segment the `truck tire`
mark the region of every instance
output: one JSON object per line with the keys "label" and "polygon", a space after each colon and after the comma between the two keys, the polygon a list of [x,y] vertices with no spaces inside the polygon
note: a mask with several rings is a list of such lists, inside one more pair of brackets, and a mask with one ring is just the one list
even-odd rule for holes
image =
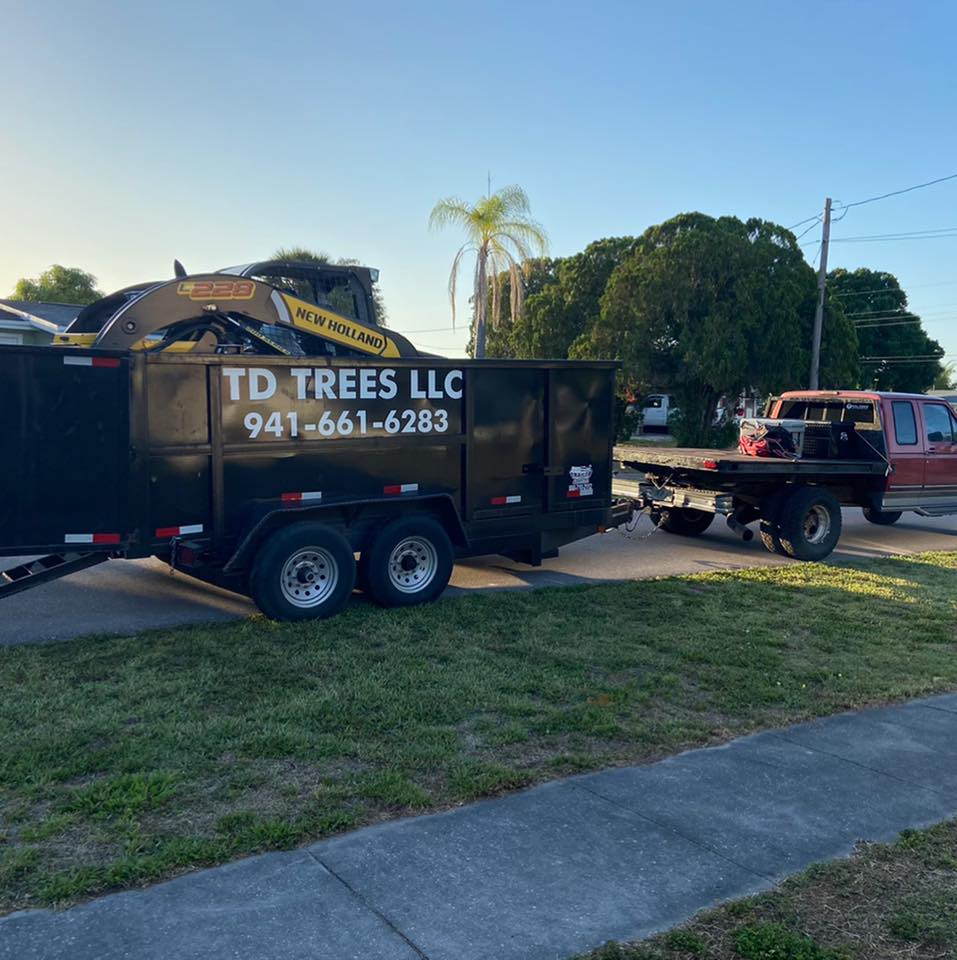
{"label": "truck tire", "polygon": [[259,609],[270,619],[281,621],[295,621],[327,618],[339,612],[350,599],[356,576],[356,565],[351,545],[338,531],[324,524],[315,522],[302,522],[292,524],[273,534],[258,552],[250,579],[250,592]]}
{"label": "truck tire", "polygon": [[830,491],[824,488],[807,486],[796,488],[783,504],[778,529],[781,545],[788,556],[805,561],[816,561],[824,559],[832,552],[840,537],[842,526],[841,504]]}
{"label": "truck tire", "polygon": [[371,598],[380,605],[390,607],[410,606],[433,601],[443,592],[450,578],[453,564],[453,548],[448,535],[442,525],[433,517],[423,514],[414,514],[393,520],[381,529],[363,552],[360,561],[363,581]]}
{"label": "truck tire", "polygon": [[882,511],[876,508],[864,507],[863,512],[865,519],[873,524],[884,526],[896,523],[902,517],[902,511]]}
{"label": "truck tire", "polygon": [[674,534],[686,536],[697,536],[702,534],[710,527],[714,520],[715,514],[690,508],[673,508],[661,510],[657,526],[664,531]]}

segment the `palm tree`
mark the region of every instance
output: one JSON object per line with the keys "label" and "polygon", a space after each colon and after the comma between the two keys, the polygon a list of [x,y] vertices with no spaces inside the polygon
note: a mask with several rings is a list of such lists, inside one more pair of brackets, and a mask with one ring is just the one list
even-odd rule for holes
{"label": "palm tree", "polygon": [[[510,280],[511,311],[513,319],[521,315],[523,289],[521,269],[533,253],[544,255],[547,248],[547,238],[542,227],[529,216],[529,203],[526,193],[518,186],[507,186],[485,196],[472,206],[456,196],[440,200],[430,214],[430,227],[434,229],[451,225],[463,226],[467,238],[454,257],[449,280],[449,291],[454,326],[457,276],[462,259],[467,253],[474,252],[476,256],[473,297],[473,332],[476,358],[485,357],[487,315],[491,299],[491,321],[496,324],[500,317],[500,300],[502,277],[507,270]],[[491,276],[491,298],[488,293]]]}

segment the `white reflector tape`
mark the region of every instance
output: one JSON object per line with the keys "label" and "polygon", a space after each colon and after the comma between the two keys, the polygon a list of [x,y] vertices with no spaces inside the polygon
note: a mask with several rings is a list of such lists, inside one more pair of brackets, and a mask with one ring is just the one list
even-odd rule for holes
{"label": "white reflector tape", "polygon": [[64,356],[63,361],[64,365],[87,366],[93,366],[93,357],[71,356]]}
{"label": "white reflector tape", "polygon": [[287,502],[314,501],[322,499],[322,491],[307,491],[305,492],[288,492],[281,494],[281,502]]}
{"label": "white reflector tape", "polygon": [[391,495],[395,495],[409,493],[418,491],[419,485],[416,483],[407,483],[403,484],[386,485],[383,489],[384,494]]}
{"label": "white reflector tape", "polygon": [[93,543],[93,534],[66,534],[64,537],[64,543]]}
{"label": "white reflector tape", "polygon": [[156,537],[162,539],[170,538],[185,535],[203,533],[204,528],[202,524],[194,524],[192,525],[186,525],[158,528],[156,531]]}

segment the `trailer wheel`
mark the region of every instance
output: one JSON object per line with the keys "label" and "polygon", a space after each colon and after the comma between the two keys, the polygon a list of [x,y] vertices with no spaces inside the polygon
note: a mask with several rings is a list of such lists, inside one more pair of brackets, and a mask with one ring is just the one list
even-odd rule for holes
{"label": "trailer wheel", "polygon": [[799,560],[810,561],[822,560],[832,552],[840,537],[842,526],[841,506],[836,497],[827,489],[807,486],[795,489],[784,503],[781,512],[779,527],[780,542],[787,555]]}
{"label": "trailer wheel", "polygon": [[702,534],[710,527],[714,520],[716,514],[690,508],[661,509],[658,527],[669,533],[686,536],[697,536]]}
{"label": "trailer wheel", "polygon": [[258,552],[250,580],[250,592],[259,609],[270,619],[282,621],[319,619],[334,616],[348,603],[355,582],[356,568],[352,547],[339,532],[321,523],[301,522],[286,527],[273,535]]}
{"label": "trailer wheel", "polygon": [[873,524],[884,526],[896,523],[902,517],[902,511],[882,511],[878,509],[869,507],[864,507],[863,512],[865,519]]}
{"label": "trailer wheel", "polygon": [[453,563],[453,548],[447,533],[439,522],[427,515],[411,515],[394,520],[382,528],[362,554],[360,561],[363,579],[373,600],[383,606],[410,606],[433,601],[444,591],[451,575]]}

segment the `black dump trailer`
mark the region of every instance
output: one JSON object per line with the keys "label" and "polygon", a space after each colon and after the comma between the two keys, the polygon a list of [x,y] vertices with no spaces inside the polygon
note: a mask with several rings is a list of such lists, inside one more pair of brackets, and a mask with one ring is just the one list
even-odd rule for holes
{"label": "black dump trailer", "polygon": [[613,362],[464,361],[424,356],[299,356],[96,347],[0,347],[0,451],[0,557],[35,557],[0,573],[0,596],[107,559],[157,556],[193,576],[251,595],[263,612],[277,620],[327,617],[344,607],[357,583],[383,605],[408,605],[434,599],[446,586],[454,558],[495,553],[535,565],[563,545],[624,521],[632,505],[611,498],[615,367]]}

